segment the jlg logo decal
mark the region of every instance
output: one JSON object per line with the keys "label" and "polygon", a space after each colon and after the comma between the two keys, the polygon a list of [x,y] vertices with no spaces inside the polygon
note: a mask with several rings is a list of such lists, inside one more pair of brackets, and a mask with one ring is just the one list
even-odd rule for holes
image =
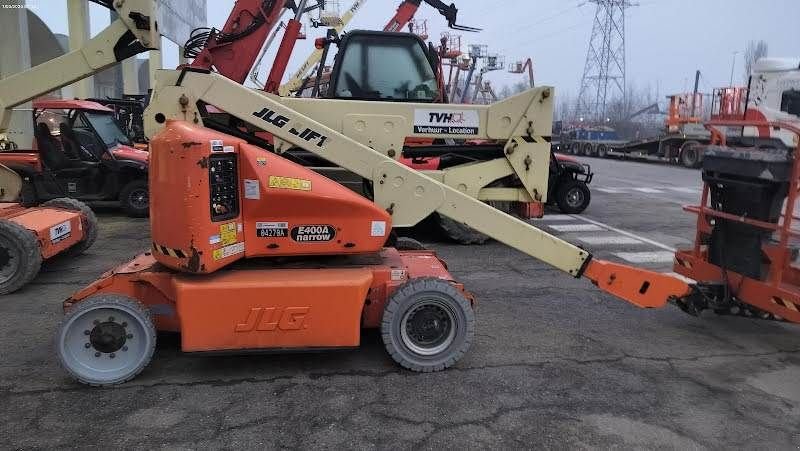
{"label": "jlg logo decal", "polygon": [[280,330],[284,331],[299,330],[307,327],[306,321],[311,307],[256,307],[250,309],[247,316],[243,322],[236,325],[235,332],[247,333],[248,332],[260,332]]}
{"label": "jlg logo decal", "polygon": [[[268,123],[276,126],[282,129],[291,121],[287,116],[279,115],[274,111],[264,107],[262,110],[253,112],[252,114],[257,117]],[[290,133],[303,139],[308,142],[314,142],[320,148],[325,148],[328,137],[310,128],[306,128],[301,131],[297,130],[293,127],[290,127],[289,131]]]}

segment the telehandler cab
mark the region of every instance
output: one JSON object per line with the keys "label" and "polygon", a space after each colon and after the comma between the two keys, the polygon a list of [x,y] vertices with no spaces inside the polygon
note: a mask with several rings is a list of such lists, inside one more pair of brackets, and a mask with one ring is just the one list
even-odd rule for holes
{"label": "telehandler cab", "polygon": [[[401,149],[406,137],[415,133],[430,138],[430,113],[465,114],[476,127],[461,125],[456,138],[482,136],[503,143],[503,159],[492,162],[514,166],[526,186],[546,193],[553,90],[542,86],[489,106],[449,105],[434,112],[428,103],[284,98],[250,89],[210,70],[160,70],[146,118],[151,144],[151,250],[110,271],[63,302],[66,315],[56,334],[57,355],[67,371],[79,381],[96,386],[122,383],[138,375],[153,357],[157,330],[180,331],[182,350],[189,352],[282,351],[355,347],[363,327],[378,327],[389,355],[403,367],[416,371],[438,371],[453,365],[468,349],[475,331],[474,298],[448,271],[444,263],[430,251],[399,251],[391,246],[391,225],[408,226],[437,211],[575,277],[586,277],[600,289],[639,307],[661,307],[670,301],[690,312],[735,305],[800,323],[797,270],[788,269],[788,241],[800,166],[791,155],[765,155],[756,161],[783,175],[769,180],[759,178],[763,171],[749,167],[739,151],[721,146],[707,177],[713,203],[699,207],[698,242],[694,250],[677,255],[684,274],[699,276],[699,282],[593,258],[590,253],[481,202],[465,181],[444,182],[436,174],[417,172],[387,154]],[[294,147],[301,147],[373,182],[373,202],[312,171],[236,137],[204,126],[204,105],[212,105]],[[762,247],[771,259],[755,266],[713,254],[714,243],[730,243],[739,235]],[[154,18],[152,3],[142,0],[113,3],[120,17]],[[757,197],[738,199],[734,194],[760,183]],[[761,208],[778,205],[788,191],[790,201],[780,226],[780,208]],[[140,32],[148,22],[138,20],[136,24],[113,23],[122,39],[120,24]],[[740,215],[761,207],[757,220],[741,221]],[[777,245],[769,240],[773,232],[780,236]],[[6,80],[0,83],[0,97],[5,95]],[[740,250],[758,254],[754,246]]]}

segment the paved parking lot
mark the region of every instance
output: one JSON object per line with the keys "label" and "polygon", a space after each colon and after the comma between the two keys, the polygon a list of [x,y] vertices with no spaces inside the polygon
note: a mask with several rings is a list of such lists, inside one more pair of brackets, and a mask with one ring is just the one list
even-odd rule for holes
{"label": "paved parking lot", "polygon": [[[496,242],[472,248],[443,243],[431,244],[478,299],[476,342],[463,360],[446,372],[422,375],[403,371],[386,355],[377,333],[365,332],[361,349],[330,353],[205,357],[180,354],[178,336],[161,334],[153,363],[134,381],[114,389],[87,389],[71,381],[55,362],[51,337],[61,316],[60,301],[99,274],[148,246],[147,221],[130,220],[105,209],[101,214],[102,230],[98,244],[80,259],[53,261],[30,287],[0,301],[0,448],[117,447],[146,449],[217,448],[520,448],[737,448],[798,449],[800,439],[800,328],[787,324],[708,315],[696,319],[674,309],[642,311],[598,292],[589,282],[571,278]],[[700,172],[648,164],[589,159],[596,172],[591,208],[582,217],[554,216],[535,222],[538,226],[594,251],[597,256],[670,272],[669,252],[692,239],[693,221],[679,206],[697,200]]]}

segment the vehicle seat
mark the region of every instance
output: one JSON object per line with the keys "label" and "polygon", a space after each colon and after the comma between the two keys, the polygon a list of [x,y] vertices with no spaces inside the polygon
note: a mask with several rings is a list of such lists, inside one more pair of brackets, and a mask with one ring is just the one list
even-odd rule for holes
{"label": "vehicle seat", "polygon": [[59,124],[60,137],[64,154],[71,160],[81,160],[81,153],[80,145],[71,126],[63,122]]}
{"label": "vehicle seat", "polygon": [[49,127],[46,123],[40,122],[37,126],[35,134],[37,141],[39,151],[42,161],[47,168],[54,171],[60,171],[66,169],[75,168],[75,166],[58,147],[56,139],[52,135]]}

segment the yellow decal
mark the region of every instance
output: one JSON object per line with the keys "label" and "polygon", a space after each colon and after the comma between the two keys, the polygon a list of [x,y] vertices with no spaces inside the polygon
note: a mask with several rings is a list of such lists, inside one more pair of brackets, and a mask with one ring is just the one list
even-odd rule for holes
{"label": "yellow decal", "polygon": [[236,255],[244,252],[245,248],[244,246],[244,242],[240,242],[218,249],[217,249],[212,252],[212,256],[215,261]]}
{"label": "yellow decal", "polygon": [[277,176],[269,176],[269,188],[297,190],[306,191],[311,191],[312,187],[311,181],[309,180]]}
{"label": "yellow decal", "polygon": [[220,225],[220,244],[223,246],[231,245],[237,242],[237,227],[235,222]]}

